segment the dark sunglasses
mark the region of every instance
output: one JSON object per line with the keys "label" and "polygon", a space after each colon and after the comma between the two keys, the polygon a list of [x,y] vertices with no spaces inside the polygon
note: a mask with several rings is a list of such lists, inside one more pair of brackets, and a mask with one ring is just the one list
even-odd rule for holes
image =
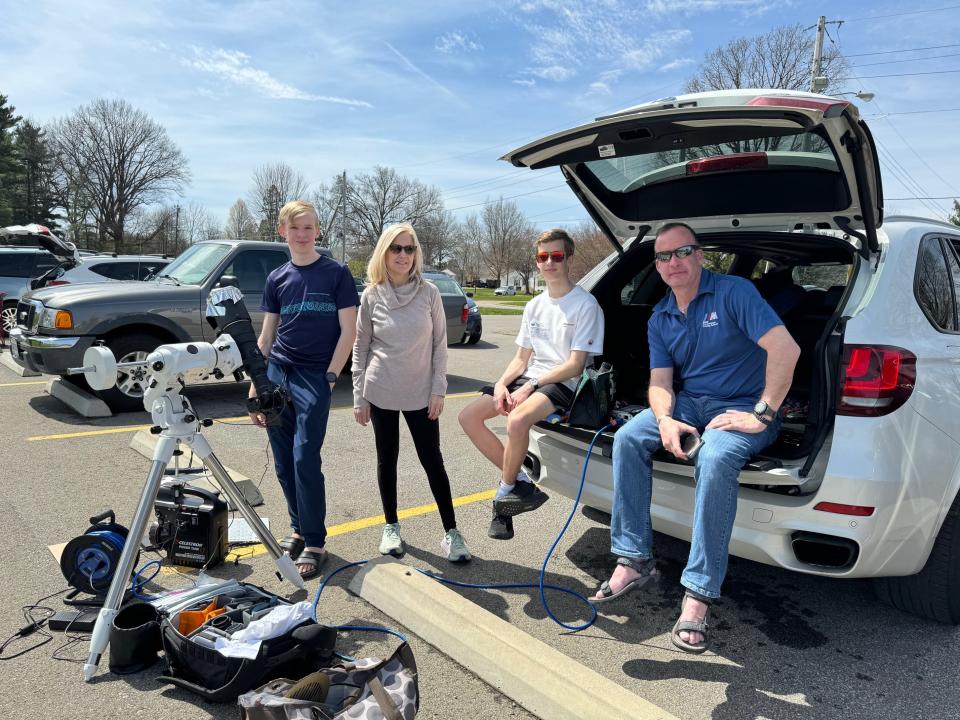
{"label": "dark sunglasses", "polygon": [[409,245],[403,246],[396,244],[392,244],[388,247],[393,254],[398,255],[402,252],[406,253],[408,255],[413,255],[416,251],[416,245]]}
{"label": "dark sunglasses", "polygon": [[537,262],[541,263],[545,263],[548,259],[552,259],[556,263],[563,262],[566,257],[564,252],[560,251],[553,251],[551,252],[538,252],[536,255]]}
{"label": "dark sunglasses", "polygon": [[688,245],[682,246],[673,250],[655,252],[655,258],[657,261],[665,263],[670,261],[674,255],[679,259],[683,259],[694,253],[698,249],[698,245]]}

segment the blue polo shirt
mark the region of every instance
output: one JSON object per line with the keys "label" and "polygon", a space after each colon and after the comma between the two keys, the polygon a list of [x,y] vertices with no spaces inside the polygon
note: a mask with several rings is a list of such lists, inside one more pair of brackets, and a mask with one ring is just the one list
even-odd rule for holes
{"label": "blue polo shirt", "polygon": [[718,274],[703,269],[697,294],[688,306],[686,315],[680,312],[673,291],[655,306],[648,324],[650,368],[674,368],[674,379],[680,378],[684,392],[694,397],[708,397],[726,400],[742,398],[758,399],[765,384],[766,352],[756,343],[767,331],[783,323],[752,283],[743,278]]}

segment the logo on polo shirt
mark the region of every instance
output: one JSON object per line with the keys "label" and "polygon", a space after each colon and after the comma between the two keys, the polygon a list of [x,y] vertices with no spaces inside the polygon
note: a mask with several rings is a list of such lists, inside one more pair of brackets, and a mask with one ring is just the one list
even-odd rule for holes
{"label": "logo on polo shirt", "polygon": [[718,324],[718,316],[716,312],[708,312],[705,316],[702,325],[702,327],[706,328],[711,327],[716,327]]}

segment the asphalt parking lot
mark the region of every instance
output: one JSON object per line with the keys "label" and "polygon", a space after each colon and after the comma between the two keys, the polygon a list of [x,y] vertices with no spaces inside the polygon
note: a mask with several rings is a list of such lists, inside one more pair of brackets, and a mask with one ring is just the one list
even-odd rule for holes
{"label": "asphalt parking lot", "polygon": [[[732,558],[723,599],[712,611],[712,651],[698,658],[673,649],[667,635],[680,607],[679,575],[688,549],[684,543],[657,535],[657,551],[665,581],[649,594],[627,596],[584,632],[570,634],[547,618],[536,589],[458,590],[470,600],[680,718],[960,718],[960,693],[955,682],[960,631],[902,614],[875,601],[869,582],[832,580],[796,574]],[[129,524],[150,463],[128,447],[135,431],[150,422],[145,412],[87,421],[45,394],[41,378],[20,378],[0,366],[0,523],[3,552],[0,567],[0,641],[25,624],[20,608],[65,587],[65,581],[48,547],[84,532],[88,516],[113,507],[120,523]],[[512,354],[519,317],[484,317],[484,337],[478,345],[450,348],[450,387],[441,429],[444,456],[458,506],[458,522],[476,558],[467,566],[450,566],[438,551],[442,530],[429,490],[404,429],[400,463],[400,506],[411,510],[401,522],[409,564],[467,582],[535,583],[543,558],[570,512],[571,502],[557,495],[535,513],[517,518],[515,538],[507,543],[486,538],[495,473],[460,433],[455,417],[479,386],[493,380]],[[3,664],[0,718],[236,718],[236,706],[206,704],[184,691],[155,682],[161,666],[121,678],[107,673],[106,658],[92,684],[81,682],[89,643],[81,641],[62,647],[66,638],[56,632],[51,642]],[[324,453],[331,557],[327,570],[375,555],[381,529],[372,430],[353,423],[348,379],[336,387]],[[416,637],[410,637],[420,672],[422,718],[528,718],[532,715]],[[257,482],[266,502],[256,510],[271,520],[275,536],[285,535],[284,506],[262,429],[237,422],[218,422],[205,433],[220,461]],[[606,517],[578,510],[548,569],[547,580],[587,595],[611,572]],[[325,623],[396,626],[393,621],[347,591],[349,571],[336,576],[320,598],[318,618]],[[307,595],[277,581],[268,555],[256,555],[214,568],[211,575],[243,579],[295,600],[314,597],[319,581],[309,581]],[[225,419],[243,415],[243,389],[236,384],[191,388],[187,393],[203,416]],[[387,655],[396,642],[363,632],[342,636],[340,651],[356,656]],[[552,598],[553,611],[565,622],[581,622],[589,613],[572,599]],[[193,573],[166,571],[156,580],[166,589],[190,585]],[[35,635],[8,645],[4,659],[44,639]],[[61,610],[59,596],[42,603]]]}

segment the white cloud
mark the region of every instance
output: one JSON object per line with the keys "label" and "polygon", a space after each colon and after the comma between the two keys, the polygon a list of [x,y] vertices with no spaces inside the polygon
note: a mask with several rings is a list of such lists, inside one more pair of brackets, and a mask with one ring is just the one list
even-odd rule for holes
{"label": "white cloud", "polygon": [[543,79],[552,80],[557,82],[561,82],[576,76],[577,72],[574,68],[557,65],[550,65],[552,66],[534,68],[529,71],[532,74]]}
{"label": "white cloud", "polygon": [[597,81],[590,84],[587,93],[588,96],[598,97],[599,96],[609,96],[613,94],[610,88],[606,83]]}
{"label": "white cloud", "polygon": [[645,4],[646,12],[657,15],[665,15],[673,13],[682,13],[688,15],[716,11],[739,11],[746,15],[751,16],[762,14],[773,8],[774,4],[767,0],[647,0]]}
{"label": "white cloud", "polygon": [[194,48],[194,59],[183,59],[184,64],[238,85],[251,88],[263,95],[274,99],[299,100],[340,104],[355,107],[373,108],[371,104],[365,101],[339,97],[312,94],[278,80],[265,71],[249,65],[250,57],[243,52],[219,48],[211,50],[202,48]]}
{"label": "white cloud", "polygon": [[536,80],[532,79],[515,79],[511,82],[514,84],[531,87],[536,85]]}
{"label": "white cloud", "polygon": [[683,57],[674,60],[661,66],[659,69],[662,72],[666,72],[686,67],[696,63],[694,59],[687,57]]}
{"label": "white cloud", "polygon": [[463,52],[472,52],[482,50],[483,48],[482,44],[473,40],[462,33],[455,31],[450,31],[436,38],[434,47],[438,51],[445,54],[449,54]]}
{"label": "white cloud", "polygon": [[432,85],[440,90],[445,94],[461,103],[463,102],[457,95],[417,66],[390,43],[385,43],[388,48],[400,59],[409,70],[426,80]]}

